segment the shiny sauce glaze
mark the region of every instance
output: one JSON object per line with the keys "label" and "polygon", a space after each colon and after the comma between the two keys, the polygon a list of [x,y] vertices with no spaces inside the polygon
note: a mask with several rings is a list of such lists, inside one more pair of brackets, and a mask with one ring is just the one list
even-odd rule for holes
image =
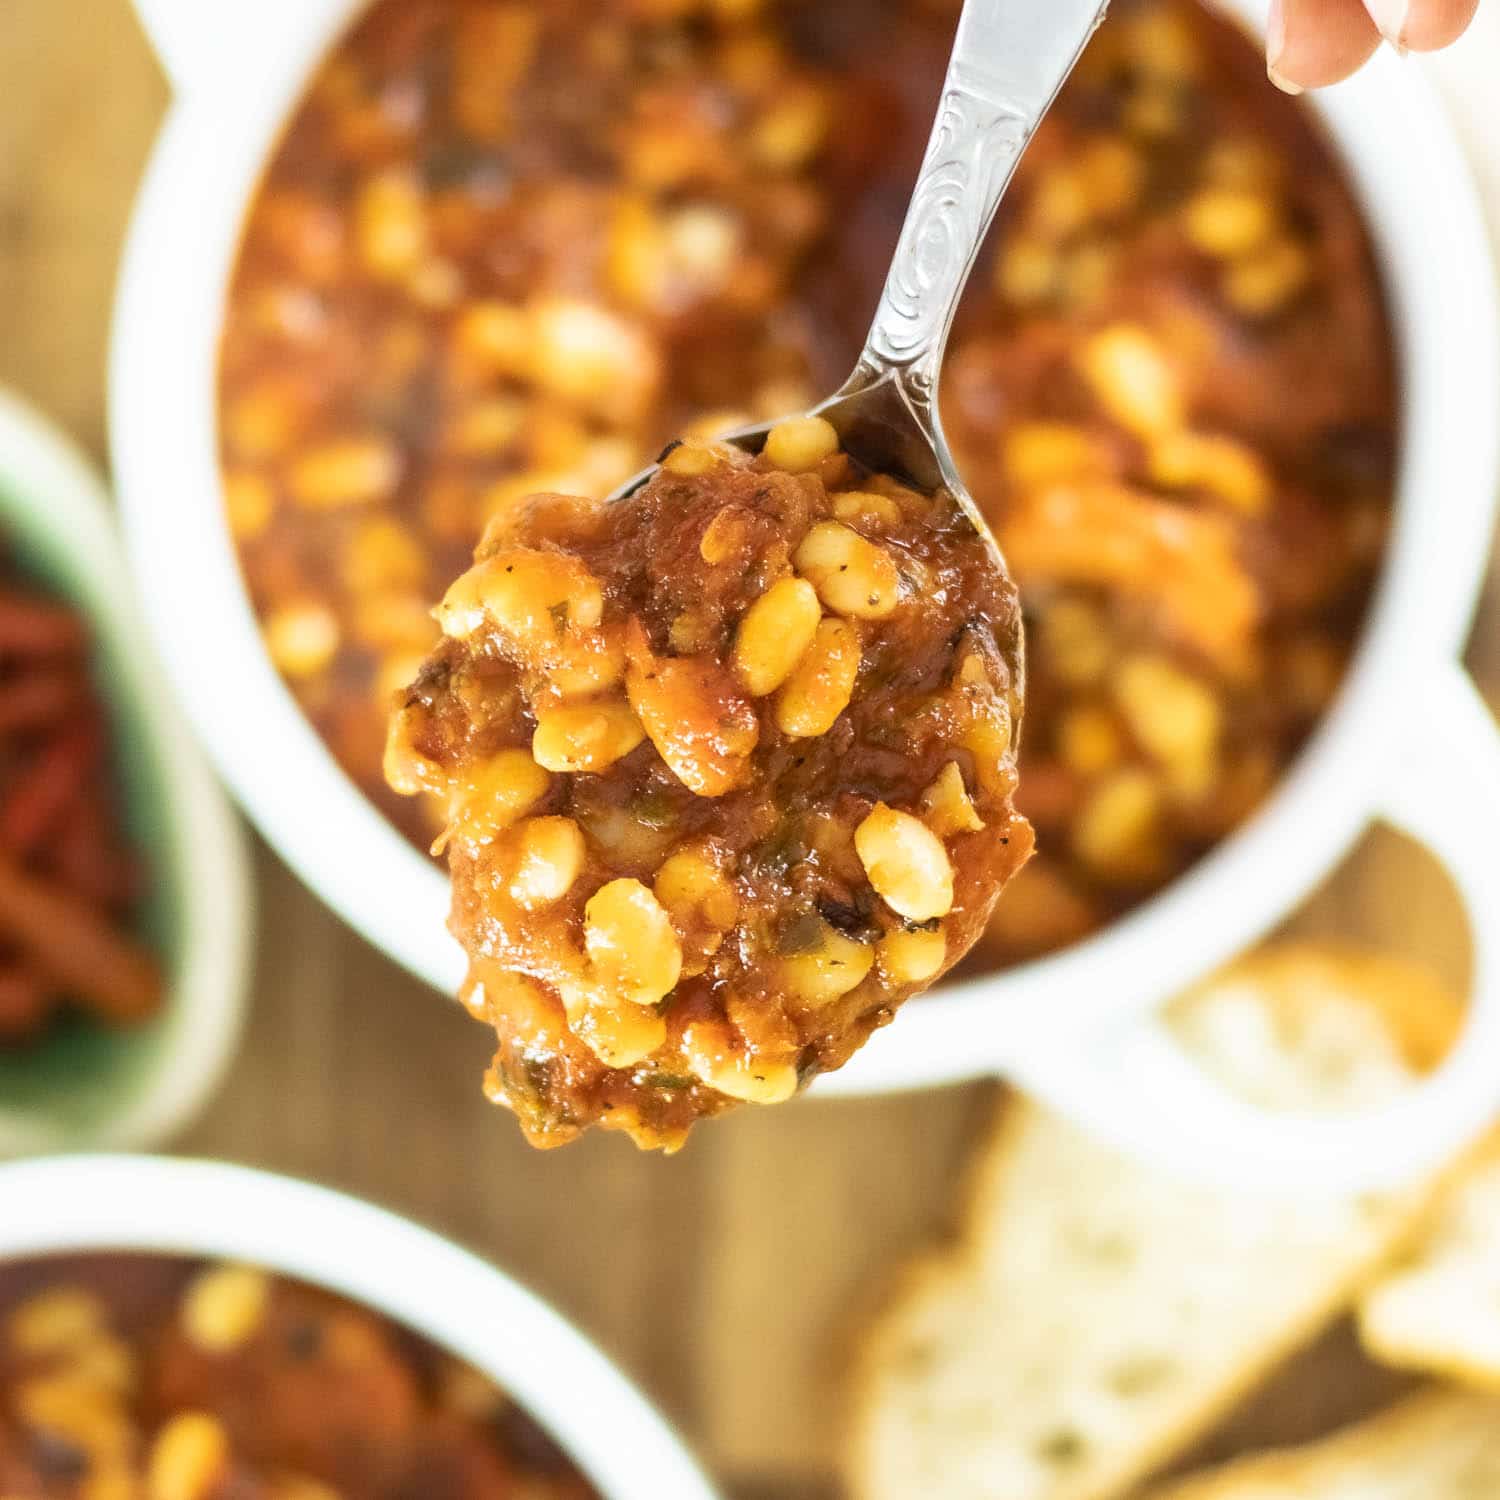
{"label": "shiny sauce glaze", "polygon": [[489,1086],[539,1146],[566,1142],[592,1123],[626,1131],[639,1145],[676,1149],[693,1121],[739,1102],[780,1103],[812,1077],[840,1066],[873,1030],[965,954],[982,931],[1003,885],[1031,852],[1030,828],[1014,810],[1017,598],[991,547],[949,494],[925,495],[853,464],[830,425],[814,416],[773,425],[759,458],[713,442],[676,444],[644,488],[612,504],[553,494],[519,502],[491,523],[472,567],[449,588],[437,613],[446,637],[394,714],[386,764],[394,787],[444,798],[455,932],[471,959],[465,1001],[500,1037]]}

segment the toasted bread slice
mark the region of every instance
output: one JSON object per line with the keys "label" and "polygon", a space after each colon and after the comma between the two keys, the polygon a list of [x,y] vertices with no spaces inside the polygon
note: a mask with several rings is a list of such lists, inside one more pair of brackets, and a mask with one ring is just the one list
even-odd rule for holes
{"label": "toasted bread slice", "polygon": [[1371,1357],[1393,1367],[1439,1374],[1480,1389],[1500,1393],[1500,1133],[1496,1131],[1477,1149],[1442,1195],[1427,1226],[1407,1257],[1368,1288],[1357,1307],[1360,1339]]}
{"label": "toasted bread slice", "polygon": [[[1120,1493],[1201,1434],[1278,1361],[1317,1335],[1415,1230],[1435,1188],[1363,1198],[1255,1196],[1184,1183],[1125,1159],[1035,1105],[1022,1101],[1007,1105],[976,1167],[960,1243],[908,1269],[896,1296],[865,1339],[855,1379],[848,1472],[858,1500],[1090,1500]],[[1229,1086],[1276,1108],[1323,1112],[1372,1106],[1408,1088],[1458,1027],[1458,1003],[1407,968],[1320,948],[1287,944],[1236,965],[1179,1003],[1173,1020],[1189,1048]]]}
{"label": "toasted bread slice", "polygon": [[1231,1089],[1266,1109],[1318,1113],[1341,1113],[1374,1106],[1441,1062],[1457,1039],[1465,1009],[1428,967],[1343,944],[1292,942],[1270,946],[1221,972],[1178,1001],[1168,1016],[1175,1031],[1203,1065]]}
{"label": "toasted bread slice", "polygon": [[1388,1410],[1317,1443],[1248,1457],[1152,1492],[1147,1500],[1486,1500],[1500,1494],[1500,1400],[1473,1393],[1434,1391],[1415,1396]]}

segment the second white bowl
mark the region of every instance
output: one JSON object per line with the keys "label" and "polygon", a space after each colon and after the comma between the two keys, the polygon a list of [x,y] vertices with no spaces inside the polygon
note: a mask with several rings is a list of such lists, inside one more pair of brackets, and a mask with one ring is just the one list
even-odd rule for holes
{"label": "second white bowl", "polygon": [[533,1295],[480,1259],[400,1217],[341,1194],[283,1177],[219,1163],[112,1156],[86,1156],[0,1166],[0,1260],[91,1251],[136,1251],[233,1259],[323,1286],[384,1314],[487,1373],[534,1418],[609,1500],[714,1500],[714,1490],[669,1428],[631,1385],[579,1332]]}

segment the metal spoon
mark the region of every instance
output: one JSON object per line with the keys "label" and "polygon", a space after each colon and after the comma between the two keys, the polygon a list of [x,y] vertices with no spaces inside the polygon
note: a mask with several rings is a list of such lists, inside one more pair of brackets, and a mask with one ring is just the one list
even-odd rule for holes
{"label": "metal spoon", "polygon": [[[837,392],[810,410],[832,424],[849,454],[872,472],[894,475],[929,493],[946,487],[990,546],[1000,571],[1006,569],[987,523],[961,480],[942,429],[935,401],[942,358],[960,297],[1007,185],[1031,136],[1106,11],[1108,0],[965,0],[932,132],[871,329],[851,376]],[[1017,686],[1022,680],[1023,651],[1018,613],[999,643]],[[759,453],[772,422],[734,431],[722,439],[753,453]],[[626,497],[649,481],[659,466],[652,465],[622,485],[610,499]]]}

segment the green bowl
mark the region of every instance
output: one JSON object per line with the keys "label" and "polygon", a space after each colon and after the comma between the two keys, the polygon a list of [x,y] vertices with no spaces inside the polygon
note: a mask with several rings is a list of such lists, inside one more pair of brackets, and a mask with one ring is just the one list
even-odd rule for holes
{"label": "green bowl", "polygon": [[116,773],[129,833],[144,855],[151,883],[140,917],[141,932],[162,958],[168,979],[167,1000],[159,1017],[139,1027],[112,1029],[79,1014],[56,1027],[37,1046],[0,1053],[0,1157],[85,1148],[139,1148],[157,1143],[176,1129],[205,1101],[232,1056],[243,1014],[252,901],[242,831],[169,697],[136,612],[132,581],[114,531],[104,486],[92,467],[65,438],[12,396],[0,392],[0,545],[43,590],[73,602],[92,623],[98,681],[110,714]]}

